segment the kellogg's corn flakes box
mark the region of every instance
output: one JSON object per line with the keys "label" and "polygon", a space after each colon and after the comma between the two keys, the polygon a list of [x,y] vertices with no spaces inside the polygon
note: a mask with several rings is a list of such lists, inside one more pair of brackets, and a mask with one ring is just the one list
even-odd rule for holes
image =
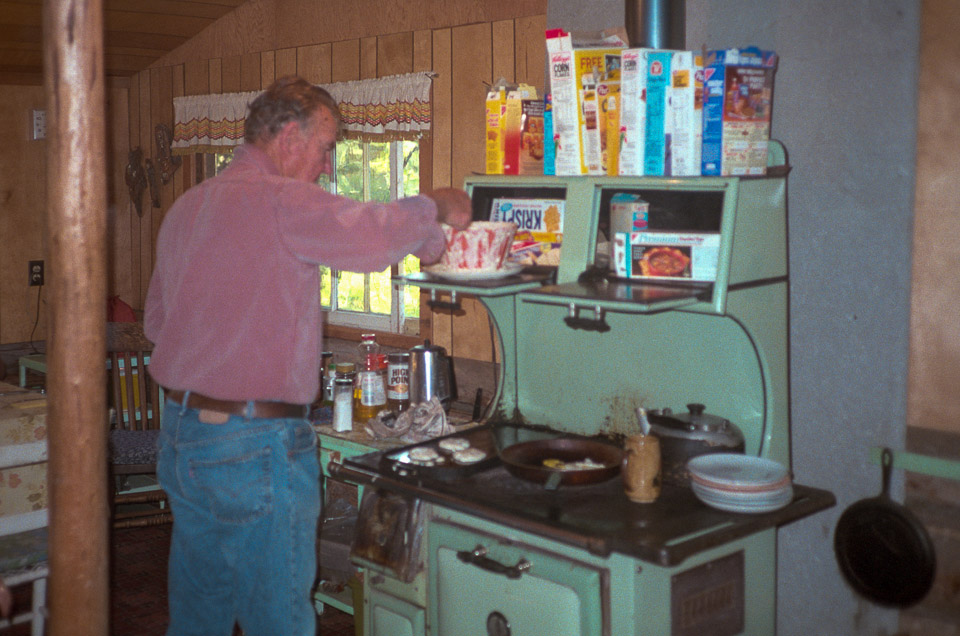
{"label": "kellogg's corn flakes box", "polygon": [[[555,149],[555,175],[617,174],[609,171],[611,138],[619,143],[619,107],[620,53],[626,46],[626,33],[616,29],[590,33],[568,33],[559,28],[546,31],[546,41],[548,56],[548,71],[552,96]],[[608,133],[608,126],[616,127]]]}

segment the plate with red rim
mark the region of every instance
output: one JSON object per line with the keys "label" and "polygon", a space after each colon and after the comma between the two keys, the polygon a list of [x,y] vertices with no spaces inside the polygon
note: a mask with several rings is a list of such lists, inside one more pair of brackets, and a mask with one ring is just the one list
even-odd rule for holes
{"label": "plate with red rim", "polygon": [[736,492],[713,490],[692,481],[691,486],[694,493],[704,504],[724,511],[755,514],[775,511],[790,504],[793,499],[793,489],[791,483],[777,490],[766,492]]}
{"label": "plate with red rim", "polygon": [[688,461],[687,466],[690,475],[698,477],[725,488],[745,488],[769,487],[790,476],[787,468],[775,460],[732,453],[713,453],[695,457]]}
{"label": "plate with red rim", "polygon": [[716,482],[691,473],[690,477],[692,481],[711,490],[736,493],[748,493],[752,492],[761,493],[779,490],[793,483],[789,475],[776,482],[765,484],[731,486],[726,484]]}

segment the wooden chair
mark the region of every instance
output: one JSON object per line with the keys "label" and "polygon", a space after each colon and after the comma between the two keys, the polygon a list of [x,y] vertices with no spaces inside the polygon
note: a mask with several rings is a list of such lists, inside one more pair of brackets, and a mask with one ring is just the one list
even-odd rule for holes
{"label": "wooden chair", "polygon": [[152,343],[144,337],[142,323],[107,322],[107,344],[110,397],[110,445],[109,450],[111,477],[114,485],[113,508],[113,527],[118,528],[157,525],[173,520],[165,496],[156,479],[157,441],[159,435],[163,399],[161,387],[150,378],[148,371]]}
{"label": "wooden chair", "polygon": [[[49,574],[47,547],[48,543],[47,528],[49,521],[47,508],[6,516],[0,518],[0,587],[10,588],[32,582],[32,600],[30,609],[22,611],[15,607],[10,617],[0,617],[0,631],[9,626],[29,622],[31,626],[30,636],[43,636],[46,617],[46,581]],[[0,446],[0,469],[18,468],[47,461],[47,441],[42,441]],[[8,589],[0,591],[0,595],[8,593]]]}

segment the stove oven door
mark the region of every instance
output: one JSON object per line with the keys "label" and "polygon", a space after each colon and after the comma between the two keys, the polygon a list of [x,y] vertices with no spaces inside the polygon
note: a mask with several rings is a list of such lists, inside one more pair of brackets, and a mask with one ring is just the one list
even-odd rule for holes
{"label": "stove oven door", "polygon": [[434,636],[544,636],[578,636],[582,634],[609,635],[609,583],[607,570],[562,555],[446,521],[434,519],[429,526],[429,573],[430,617],[428,633]]}

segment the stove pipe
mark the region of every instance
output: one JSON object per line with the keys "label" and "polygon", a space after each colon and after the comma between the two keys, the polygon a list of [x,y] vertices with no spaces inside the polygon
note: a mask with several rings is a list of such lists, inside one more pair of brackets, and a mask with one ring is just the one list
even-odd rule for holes
{"label": "stove pipe", "polygon": [[625,18],[630,47],[643,47],[661,49],[685,49],[685,0],[625,0]]}

